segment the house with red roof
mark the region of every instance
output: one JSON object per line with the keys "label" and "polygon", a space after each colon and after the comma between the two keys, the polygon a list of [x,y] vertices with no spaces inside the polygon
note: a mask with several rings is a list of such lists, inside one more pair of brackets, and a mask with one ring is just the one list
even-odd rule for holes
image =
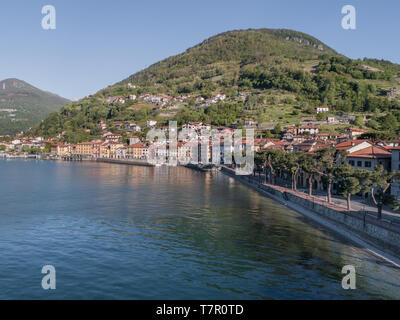
{"label": "house with red roof", "polygon": [[347,163],[351,165],[356,168],[365,170],[374,171],[375,167],[381,165],[387,170],[389,171],[391,170],[392,152],[382,147],[373,145],[360,149],[359,149],[349,153],[345,161]]}
{"label": "house with red roof", "polygon": [[367,131],[367,130],[362,129],[358,128],[350,128],[346,130],[346,134],[349,138],[354,139],[355,139],[368,132]]}
{"label": "house with red roof", "polygon": [[369,147],[373,145],[370,141],[366,140],[349,140],[341,142],[337,144],[336,145],[336,150],[341,151],[347,151],[348,153],[352,153],[363,149]]}

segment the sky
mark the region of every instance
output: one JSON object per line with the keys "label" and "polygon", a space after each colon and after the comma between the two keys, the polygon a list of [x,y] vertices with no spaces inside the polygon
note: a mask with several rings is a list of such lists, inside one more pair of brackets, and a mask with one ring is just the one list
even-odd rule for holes
{"label": "sky", "polygon": [[[212,36],[230,30],[257,28],[283,28],[296,30],[312,35],[340,53],[352,58],[368,57],[389,60],[400,64],[399,18],[400,0],[377,1],[373,0],[245,0],[168,0],[115,0],[111,1],[97,0],[1,0],[0,7],[0,79],[19,78],[43,90],[49,91],[70,99],[84,97],[122,80],[135,73],[169,56],[178,54]],[[342,8],[346,5],[353,5],[356,10],[356,30],[346,30],[342,28]],[[42,8],[46,5],[53,5],[56,11],[56,29],[46,31],[42,27]]]}

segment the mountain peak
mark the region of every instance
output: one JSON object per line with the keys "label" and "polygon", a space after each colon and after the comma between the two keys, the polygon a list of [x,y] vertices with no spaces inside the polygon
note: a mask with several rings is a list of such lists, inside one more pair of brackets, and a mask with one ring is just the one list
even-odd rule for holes
{"label": "mountain peak", "polygon": [[312,36],[305,33],[293,30],[287,29],[273,29],[263,28],[261,29],[257,29],[235,30],[227,31],[214,36],[207,39],[197,46],[193,47],[195,48],[204,45],[213,41],[218,40],[222,38],[226,39],[230,37],[245,37],[258,36],[258,40],[262,40],[262,37],[267,37],[263,40],[270,40],[268,41],[276,40],[280,40],[291,41],[296,42],[301,45],[310,46],[317,49],[321,51],[325,51],[330,54],[337,54],[336,51],[326,45],[319,40]]}
{"label": "mountain peak", "polygon": [[51,93],[39,89],[22,80],[15,78],[9,78],[0,81],[0,134],[14,134],[36,125],[52,111],[58,110],[63,106],[70,102],[70,101]]}
{"label": "mountain peak", "polygon": [[23,81],[16,78],[9,78],[1,81],[0,82],[0,88],[1,90],[5,90],[9,88],[22,88],[29,84]]}

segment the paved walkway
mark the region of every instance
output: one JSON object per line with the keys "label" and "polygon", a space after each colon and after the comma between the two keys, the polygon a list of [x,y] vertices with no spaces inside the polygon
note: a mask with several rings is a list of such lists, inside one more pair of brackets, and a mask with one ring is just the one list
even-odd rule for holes
{"label": "paved walkway", "polygon": [[[297,188],[299,189],[297,191],[293,191],[289,185],[284,186],[279,186],[263,183],[262,184],[280,191],[290,193],[308,200],[319,204],[324,206],[329,207],[338,211],[347,211],[347,202],[345,198],[337,195],[332,195],[332,202],[330,205],[327,201],[327,197],[326,193],[318,192],[311,196],[308,195],[308,189]],[[378,210],[376,206],[372,206],[363,202],[361,198],[353,195],[351,203],[352,211],[356,212],[360,212],[377,218],[378,213],[377,212]],[[389,209],[385,208],[382,213],[382,220],[392,223],[400,224],[400,213]],[[257,183],[260,181],[265,181],[265,176],[261,176],[260,180],[257,174],[256,176],[248,176],[248,178]],[[224,167],[229,170],[234,170]]]}
{"label": "paved walkway", "polygon": [[[364,202],[367,200],[364,200],[358,196],[352,196],[351,205],[352,211],[364,212],[368,214],[377,218],[378,214],[378,208],[375,206]],[[388,208],[384,208],[382,212],[382,219],[386,220],[400,223],[400,213],[392,210]],[[332,203],[343,208],[347,208],[347,202],[345,198],[337,195],[332,195]],[[318,192],[312,196],[315,198],[318,198],[327,203],[327,195],[324,193]],[[303,189],[299,189],[299,192],[308,193],[308,188],[307,190]]]}

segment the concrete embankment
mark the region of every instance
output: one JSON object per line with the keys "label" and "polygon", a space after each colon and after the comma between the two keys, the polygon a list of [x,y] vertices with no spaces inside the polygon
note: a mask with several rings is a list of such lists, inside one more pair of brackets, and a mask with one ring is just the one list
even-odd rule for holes
{"label": "concrete embankment", "polygon": [[289,189],[265,184],[260,184],[257,180],[247,176],[237,176],[233,170],[223,167],[221,171],[225,174],[253,188],[259,192],[279,202],[330,229],[353,241],[359,245],[400,267],[400,226],[389,221],[379,220],[363,213],[364,212],[349,211],[344,208],[329,204],[320,200],[309,200],[308,196],[297,193]]}
{"label": "concrete embankment", "polygon": [[206,166],[190,164],[186,164],[188,165],[183,165],[186,167],[193,170],[204,172],[209,172],[217,170],[217,167],[208,165]]}
{"label": "concrete embankment", "polygon": [[96,161],[99,162],[109,163],[118,164],[132,165],[139,166],[153,167],[155,166],[151,164],[145,160],[127,160],[117,159],[101,158],[97,158]]}

